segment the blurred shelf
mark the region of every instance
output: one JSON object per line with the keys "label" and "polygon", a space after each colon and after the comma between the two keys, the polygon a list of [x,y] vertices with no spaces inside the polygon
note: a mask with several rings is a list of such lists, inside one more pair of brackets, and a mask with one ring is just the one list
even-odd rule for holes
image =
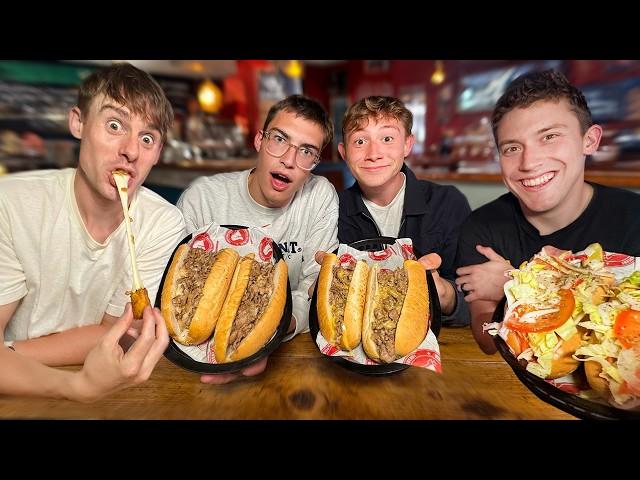
{"label": "blurred shelf", "polygon": [[[429,162],[419,162],[411,161],[409,164],[418,178],[433,181],[459,182],[496,183],[502,184],[499,163],[492,161],[464,161],[435,166]],[[640,187],[640,159],[611,162],[587,162],[585,173],[585,180],[605,185],[620,187],[627,187],[636,188]]]}

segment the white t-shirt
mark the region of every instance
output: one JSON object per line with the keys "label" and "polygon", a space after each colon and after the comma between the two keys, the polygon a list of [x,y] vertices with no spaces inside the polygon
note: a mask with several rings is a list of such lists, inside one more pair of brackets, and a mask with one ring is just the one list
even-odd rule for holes
{"label": "white t-shirt", "polygon": [[371,214],[382,236],[397,237],[400,227],[404,202],[404,198],[406,186],[406,176],[402,173],[403,179],[403,183],[401,188],[392,201],[386,206],[379,206],[366,198],[362,197],[364,203]]}
{"label": "white t-shirt", "polygon": [[264,207],[253,200],[248,191],[248,177],[251,170],[226,173],[196,179],[182,195],[177,203],[184,216],[188,232],[192,233],[212,223],[243,225],[250,227],[259,227],[269,234],[280,247],[288,267],[288,274],[292,290],[293,315],[296,319],[296,331],[285,339],[308,330],[309,295],[308,290],[317,277],[320,267],[313,257],[318,250],[333,251],[337,246],[338,198],[334,187],[325,177],[310,175],[300,191],[296,193],[287,207],[279,208]]}
{"label": "white t-shirt", "polygon": [[[101,245],[88,234],[79,212],[73,187],[76,168],[60,170],[45,170],[12,174],[0,178],[0,306],[22,299],[5,330],[5,340],[23,340],[42,336],[76,327],[100,323],[105,313],[120,317],[129,298],[126,292],[132,289],[133,281],[124,221]],[[130,209],[139,273],[153,305],[162,275],[174,248],[186,234],[183,219],[178,209],[147,188],[141,186],[131,204]]]}

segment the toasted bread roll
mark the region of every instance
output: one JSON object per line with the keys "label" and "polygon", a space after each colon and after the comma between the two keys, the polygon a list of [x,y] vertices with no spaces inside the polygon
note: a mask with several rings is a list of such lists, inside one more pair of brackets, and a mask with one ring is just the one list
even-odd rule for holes
{"label": "toasted bread roll", "polygon": [[214,335],[213,352],[217,362],[222,363],[240,360],[254,354],[268,342],[275,332],[281,320],[286,303],[287,281],[288,272],[286,263],[281,259],[276,264],[259,262],[254,259],[254,254],[248,254],[239,261],[234,273]]}
{"label": "toasted bread roll", "polygon": [[337,255],[328,252],[324,258],[319,274],[317,296],[317,312],[320,330],[324,338],[331,344],[343,350],[351,351],[360,344],[369,267],[362,259],[356,263],[354,268],[341,268]]}
{"label": "toasted bread roll", "polygon": [[392,271],[382,270],[376,265],[370,271],[364,312],[362,341],[365,352],[371,359],[381,362],[388,363],[404,356],[416,349],[425,338],[430,324],[428,288],[426,281],[425,269],[422,264],[414,260],[405,260],[402,267]]}
{"label": "toasted bread roll", "polygon": [[234,250],[226,248],[216,253],[209,252],[183,244],[177,250],[165,279],[161,300],[161,310],[170,335],[178,342],[185,345],[194,345],[206,341],[213,332],[225,299],[239,256]]}

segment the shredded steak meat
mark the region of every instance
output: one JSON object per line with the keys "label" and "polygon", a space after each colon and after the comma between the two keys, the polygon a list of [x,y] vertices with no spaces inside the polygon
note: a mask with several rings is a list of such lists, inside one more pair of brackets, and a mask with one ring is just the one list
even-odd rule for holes
{"label": "shredded steak meat", "polygon": [[256,322],[262,315],[269,303],[274,288],[273,279],[275,269],[275,265],[268,263],[261,263],[254,260],[251,268],[249,282],[243,296],[234,320],[229,340],[229,352],[234,352],[243,339],[251,332],[254,327]]}
{"label": "shredded steak meat", "polygon": [[171,299],[174,306],[175,316],[181,328],[188,329],[203,293],[203,288],[218,253],[208,252],[199,248],[190,248],[188,252],[180,272],[183,275],[177,280],[176,291],[176,295]]}
{"label": "shredded steak meat", "polygon": [[355,267],[349,267],[343,268],[338,265],[333,267],[333,276],[329,294],[329,303],[336,321],[337,341],[340,342],[343,332],[342,325],[344,318],[344,314],[348,292]]}
{"label": "shredded steak meat", "polygon": [[402,266],[394,271],[384,270],[380,271],[377,276],[378,288],[383,291],[384,297],[380,296],[374,308],[373,333],[373,341],[377,346],[380,357],[384,362],[391,362],[395,360],[395,337],[396,329],[408,287],[408,280],[406,272]]}

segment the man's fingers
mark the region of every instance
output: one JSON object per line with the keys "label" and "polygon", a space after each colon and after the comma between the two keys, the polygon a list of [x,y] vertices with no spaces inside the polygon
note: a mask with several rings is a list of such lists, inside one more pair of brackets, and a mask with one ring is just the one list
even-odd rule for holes
{"label": "man's fingers", "polygon": [[440,267],[442,260],[440,256],[436,253],[430,253],[423,256],[418,260],[426,269],[430,270],[434,270]]}
{"label": "man's fingers", "polygon": [[495,252],[491,247],[488,247],[480,245],[476,245],[476,250],[490,260],[503,261],[505,261],[504,257],[503,257]]}
{"label": "man's fingers", "polygon": [[132,360],[141,364],[156,339],[156,318],[151,307],[147,306],[143,311],[143,323],[138,337],[127,353],[127,357]]}
{"label": "man's fingers", "polygon": [[268,357],[265,357],[254,364],[246,368],[240,373],[230,373],[206,375],[201,375],[200,380],[203,383],[214,384],[219,385],[229,383],[235,380],[241,376],[254,376],[262,373],[265,369],[268,361]]}
{"label": "man's fingers", "polygon": [[455,270],[458,277],[465,275],[468,275],[472,273],[474,269],[475,265],[470,265],[468,266],[461,267]]}
{"label": "man's fingers", "polygon": [[319,251],[315,253],[315,261],[319,264],[321,265],[326,254],[327,253],[323,251]]}
{"label": "man's fingers", "polygon": [[479,299],[479,294],[475,292],[472,292],[464,297],[466,302],[472,302],[478,299]]}
{"label": "man's fingers", "polygon": [[268,357],[266,357],[251,365],[242,371],[242,376],[254,376],[262,373],[265,369],[268,361]]}
{"label": "man's fingers", "polygon": [[213,384],[219,385],[228,383],[232,381],[237,378],[240,374],[232,373],[227,373],[223,374],[213,374],[201,375],[200,380],[202,383]]}
{"label": "man's fingers", "polygon": [[154,307],[151,312],[155,320],[155,338],[143,361],[139,375],[145,380],[150,376],[157,363],[165,352],[169,342],[169,337],[165,322],[160,312]]}
{"label": "man's fingers", "polygon": [[123,335],[128,331],[132,324],[134,319],[131,306],[131,303],[127,303],[123,314],[113,325],[107,332],[104,337],[104,341],[114,345],[118,343]]}

